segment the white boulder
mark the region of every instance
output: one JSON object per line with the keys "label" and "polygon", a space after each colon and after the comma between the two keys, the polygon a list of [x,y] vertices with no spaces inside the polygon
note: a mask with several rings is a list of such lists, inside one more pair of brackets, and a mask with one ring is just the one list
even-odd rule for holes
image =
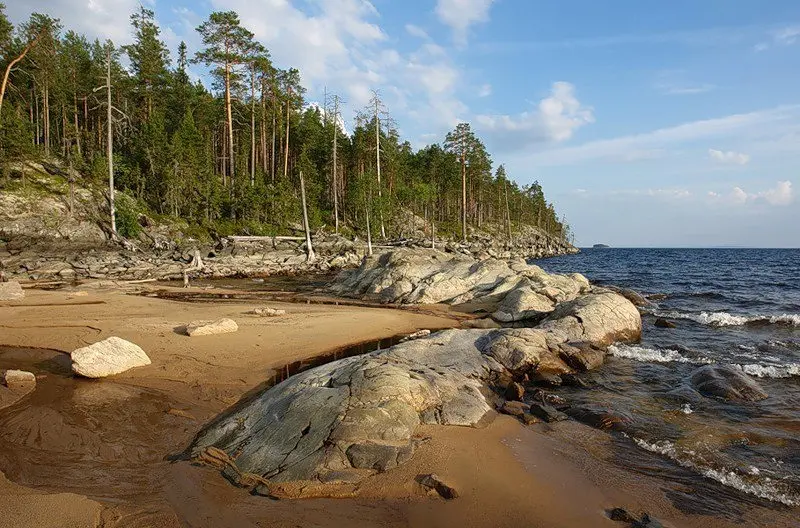
{"label": "white boulder", "polygon": [[119,374],[133,368],[148,365],[152,362],[144,351],[138,346],[118,337],[111,337],[107,339],[73,351],[71,355],[73,372],[79,375],[90,378],[100,378]]}

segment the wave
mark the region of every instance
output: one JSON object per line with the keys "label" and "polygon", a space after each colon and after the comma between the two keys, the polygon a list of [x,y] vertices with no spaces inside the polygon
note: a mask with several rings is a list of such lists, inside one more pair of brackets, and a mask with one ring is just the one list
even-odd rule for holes
{"label": "wave", "polygon": [[755,496],[792,507],[800,505],[800,496],[795,494],[778,480],[773,480],[767,477],[759,480],[755,478],[762,472],[752,465],[748,470],[748,475],[743,475],[727,468],[716,469],[705,465],[694,459],[698,458],[693,451],[685,451],[678,448],[671,442],[665,440],[653,442],[649,442],[632,436],[633,441],[642,449],[665,456],[684,467],[727,486]]}
{"label": "wave", "polygon": [[788,378],[796,376],[800,376],[800,363],[791,363],[793,364],[777,365],[743,364],[745,365],[734,364],[733,366],[741,370],[746,374],[756,377],[765,378]]}
{"label": "wave", "polygon": [[671,363],[673,362],[697,364],[700,365],[714,363],[710,358],[702,358],[694,359],[683,356],[680,352],[670,349],[653,349],[640,346],[630,345],[611,345],[608,349],[608,353],[612,356],[620,358],[630,359],[641,362]]}
{"label": "wave", "polygon": [[705,325],[721,327],[726,326],[741,326],[749,324],[772,324],[796,326],[800,326],[800,314],[786,314],[769,316],[763,315],[750,316],[736,315],[725,312],[703,312],[699,314],[673,311],[668,312],[653,312],[653,316],[662,318],[691,320]]}

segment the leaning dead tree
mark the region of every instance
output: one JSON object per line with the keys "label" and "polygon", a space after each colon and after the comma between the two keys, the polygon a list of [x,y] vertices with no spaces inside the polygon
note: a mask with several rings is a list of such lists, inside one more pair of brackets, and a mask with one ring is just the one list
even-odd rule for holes
{"label": "leaning dead tree", "polygon": [[313,248],[310,228],[308,218],[304,177],[302,171],[299,172],[300,177],[301,195],[303,214],[303,221],[305,232],[305,236],[307,248],[307,262],[313,262],[316,257]]}
{"label": "leaning dead tree", "polygon": [[27,54],[36,44],[40,38],[43,32],[40,32],[28,43],[20,54],[7,65],[4,75],[2,83],[0,86],[0,119],[2,119],[2,106],[10,75],[11,72],[16,65],[24,59]]}

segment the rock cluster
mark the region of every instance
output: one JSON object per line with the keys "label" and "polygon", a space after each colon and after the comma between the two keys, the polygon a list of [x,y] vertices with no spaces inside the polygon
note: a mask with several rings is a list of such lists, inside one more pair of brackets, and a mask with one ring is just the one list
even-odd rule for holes
{"label": "rock cluster", "polygon": [[399,250],[363,259],[361,267],[344,275],[331,288],[337,295],[354,296],[389,303],[418,304],[444,303],[454,305],[477,301],[487,303],[493,307],[495,320],[505,323],[541,319],[554,310],[559,303],[571,301],[591,290],[588,280],[580,274],[564,275],[548,274],[537,266],[528,264],[522,259],[507,261],[491,258],[479,261],[463,255],[447,254],[432,250]]}

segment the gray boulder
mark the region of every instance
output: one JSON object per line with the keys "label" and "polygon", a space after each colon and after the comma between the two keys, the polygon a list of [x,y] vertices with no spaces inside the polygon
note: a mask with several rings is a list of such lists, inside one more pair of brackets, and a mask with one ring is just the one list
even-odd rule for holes
{"label": "gray boulder", "polygon": [[732,401],[759,401],[767,398],[768,394],[749,376],[737,368],[727,365],[707,365],[695,370],[690,379],[691,384],[701,395]]}
{"label": "gray boulder", "polygon": [[539,328],[563,337],[563,342],[586,342],[599,346],[607,346],[615,342],[635,342],[641,338],[641,317],[637,308],[629,301],[620,295],[609,291],[601,291],[584,295],[573,301],[560,304],[544,321]]}
{"label": "gray boulder", "polygon": [[[245,486],[242,475],[257,475],[257,493],[269,494],[267,482],[303,480],[329,482],[339,475],[354,470],[383,471],[402,463],[413,455],[416,445],[415,432],[420,423],[477,427],[493,407],[488,384],[516,376],[533,375],[540,369],[556,373],[568,373],[574,370],[561,359],[562,347],[572,334],[557,327],[557,332],[539,329],[449,330],[399,344],[389,349],[333,362],[299,374],[267,390],[246,404],[217,418],[199,433],[189,450],[189,455],[200,460],[210,451],[221,450],[231,460],[223,472],[233,481]],[[594,335],[604,340],[610,335],[637,335],[641,322],[637,319],[628,329],[613,325],[611,333],[581,330],[582,340],[589,342]],[[628,319],[606,314],[614,325]],[[592,308],[599,311],[602,306],[617,307],[619,303],[600,303]],[[560,419],[562,415],[550,413],[550,418]]]}
{"label": "gray boulder", "polygon": [[558,302],[573,299],[590,289],[589,281],[580,275],[550,275],[537,266],[528,265],[523,259],[509,262],[490,258],[478,261],[464,255],[443,253],[427,249],[399,250],[371,257],[366,257],[358,269],[342,275],[331,287],[333,293],[385,302],[409,304],[428,304],[443,303],[455,305],[476,301],[487,301],[499,306],[494,316],[498,321],[507,322],[535,318],[550,312]]}
{"label": "gray boulder", "polygon": [[24,291],[19,283],[15,281],[10,281],[8,282],[0,282],[0,301],[15,301],[23,299],[25,295]]}
{"label": "gray boulder", "polygon": [[152,362],[140,347],[118,337],[110,337],[107,339],[73,351],[71,355],[73,372],[79,375],[90,378],[99,378],[119,374],[133,368],[148,365]]}

